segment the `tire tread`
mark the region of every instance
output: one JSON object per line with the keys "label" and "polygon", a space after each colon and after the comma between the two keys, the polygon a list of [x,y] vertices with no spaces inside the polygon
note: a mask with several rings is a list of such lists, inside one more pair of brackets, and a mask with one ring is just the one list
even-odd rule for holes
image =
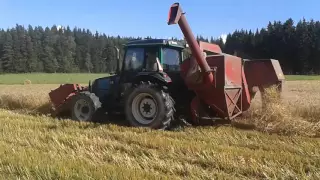
{"label": "tire tread", "polygon": [[[172,98],[168,92],[166,92],[165,88],[157,84],[153,83],[149,81],[147,82],[141,81],[137,84],[133,85],[133,88],[127,93],[127,97],[126,98],[130,97],[131,93],[135,92],[135,90],[144,88],[152,89],[157,92],[159,92],[162,99],[163,104],[164,104],[165,113],[162,117],[164,118],[156,121],[160,121],[157,127],[153,127],[151,128],[160,129],[164,129],[162,130],[169,128],[174,116],[174,110],[175,112],[174,106],[174,102]],[[130,109],[132,108],[129,108],[127,102],[125,107]],[[130,123],[130,117],[129,119],[127,114],[127,119]],[[129,112],[129,111],[127,108],[127,112]]]}

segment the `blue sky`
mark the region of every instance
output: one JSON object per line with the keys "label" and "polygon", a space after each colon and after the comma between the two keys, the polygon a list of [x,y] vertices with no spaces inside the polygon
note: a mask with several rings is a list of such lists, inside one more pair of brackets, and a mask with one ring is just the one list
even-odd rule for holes
{"label": "blue sky", "polygon": [[[5,28],[12,27],[16,24],[26,25],[30,24],[33,26],[39,25],[44,26],[60,25],[64,26],[68,25],[73,28],[75,26],[105,33],[109,35],[132,36],[149,36],[162,38],[171,37],[182,38],[182,33],[177,25],[169,26],[166,24],[169,7],[176,1],[168,0],[100,0],[72,0],[67,1],[61,0],[0,0],[0,27]],[[187,19],[194,33],[208,37],[209,36],[217,37],[223,34],[232,32],[236,29],[254,29],[264,27],[269,21],[278,20],[283,21],[291,17],[296,22],[302,18],[320,20],[320,15],[319,10],[320,4],[320,0],[306,0],[302,1],[294,0],[265,0],[263,1],[253,0],[182,0],[178,1],[186,13]]]}

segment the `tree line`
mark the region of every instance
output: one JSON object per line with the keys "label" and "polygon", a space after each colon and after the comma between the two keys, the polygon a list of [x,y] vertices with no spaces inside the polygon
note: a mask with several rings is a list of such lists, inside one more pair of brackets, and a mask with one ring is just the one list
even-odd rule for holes
{"label": "tree line", "polygon": [[269,22],[266,28],[257,29],[255,32],[244,30],[238,30],[227,36],[227,39],[223,49],[227,53],[235,53],[244,58],[253,59],[270,58],[279,60],[280,63],[285,74],[320,74],[320,22],[312,20],[308,21],[305,19],[298,21],[296,26],[291,18],[283,22],[279,21]]}
{"label": "tree line", "polygon": [[76,28],[72,30],[68,27],[64,28],[59,28],[55,25],[50,28],[46,27],[44,28],[40,26],[33,27],[30,25],[26,28],[20,25],[16,25],[16,27],[5,30],[4,29],[0,30],[0,73],[24,73],[35,72],[58,73],[85,72],[106,73],[115,71],[114,63],[116,65],[115,53],[104,47],[117,45],[119,47],[128,40],[133,38],[110,37],[103,34],[102,35],[97,32],[94,34],[88,30],[84,29]]}
{"label": "tree line", "polygon": [[[122,58],[124,53],[121,46],[130,40],[146,38],[151,38],[150,36],[144,37],[131,37],[109,36],[97,32],[93,33],[89,29],[74,28],[72,29],[68,26],[64,28],[59,28],[56,26],[42,28],[41,26],[32,27],[30,24],[27,28],[17,24],[14,28],[6,29],[0,29],[0,73],[26,73],[35,72],[58,73],[84,72],[99,73],[108,73],[116,71],[116,52],[105,47],[116,46],[120,48],[120,58]],[[201,36],[197,36],[198,40],[219,44],[223,51],[230,54],[235,54],[243,58],[254,59],[272,58],[279,60],[283,70],[287,74],[320,74],[320,22],[312,20],[308,21],[302,19],[295,25],[292,19],[289,19],[284,22],[279,21],[269,22],[266,28],[257,29],[255,32],[241,29],[227,35],[225,44],[221,38],[205,38]]]}

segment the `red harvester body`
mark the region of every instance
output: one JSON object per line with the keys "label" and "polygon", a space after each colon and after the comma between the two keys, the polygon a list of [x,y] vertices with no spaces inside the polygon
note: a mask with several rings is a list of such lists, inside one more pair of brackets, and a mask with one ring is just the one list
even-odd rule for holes
{"label": "red harvester body", "polygon": [[[196,96],[191,103],[191,108],[194,121],[199,123],[199,119],[197,117],[201,118],[217,116],[221,118],[228,119],[230,120],[239,115],[250,107],[251,101],[257,91],[273,85],[281,85],[284,78],[279,62],[276,60],[269,59],[263,60],[244,60],[239,57],[222,53],[220,47],[213,44],[202,42],[197,42],[187,22],[184,14],[178,3],[174,3],[170,8],[168,20],[168,24],[176,24],[178,23],[190,47],[192,53],[192,57],[183,61],[181,65],[181,74],[189,88],[195,92]],[[206,57],[203,55],[203,51],[208,51],[215,54]]]}

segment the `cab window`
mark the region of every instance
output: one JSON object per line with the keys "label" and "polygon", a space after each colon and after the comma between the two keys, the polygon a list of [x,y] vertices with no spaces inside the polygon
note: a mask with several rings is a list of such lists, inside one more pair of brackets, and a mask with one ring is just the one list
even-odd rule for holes
{"label": "cab window", "polygon": [[180,51],[179,51],[175,49],[167,48],[163,48],[163,69],[166,71],[178,71],[180,68],[180,59],[181,59],[180,55]]}
{"label": "cab window", "polygon": [[131,48],[127,50],[125,58],[125,69],[126,71],[135,70],[139,70],[143,68],[144,54],[144,49],[142,48]]}

